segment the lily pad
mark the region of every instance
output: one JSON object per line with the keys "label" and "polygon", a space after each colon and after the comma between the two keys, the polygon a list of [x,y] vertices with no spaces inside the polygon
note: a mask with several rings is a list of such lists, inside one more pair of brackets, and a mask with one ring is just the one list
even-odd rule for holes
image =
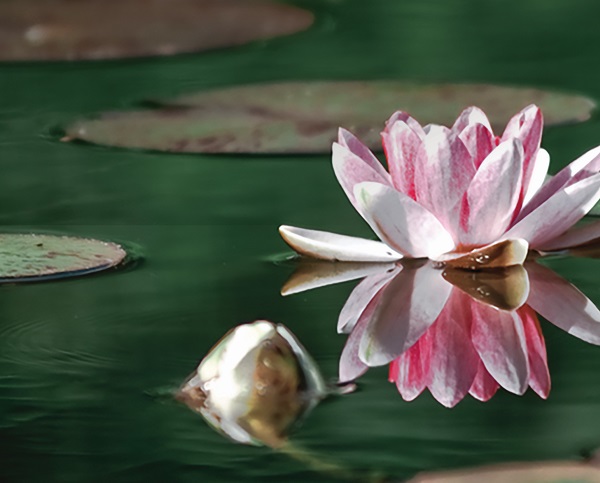
{"label": "lily pad", "polygon": [[503,483],[507,482],[516,483],[600,483],[600,468],[590,464],[570,462],[543,462],[538,463],[516,463],[483,467],[475,469],[433,473],[424,473],[408,481],[408,483],[478,483],[484,481],[488,483]]}
{"label": "lily pad", "polygon": [[395,81],[331,82],[324,81],[259,84],[206,91],[158,103],[160,108],[125,112],[108,112],[95,119],[78,121],[67,127],[65,140],[77,139],[103,145],[174,152],[213,153],[328,153],[340,126],[350,130],[374,150],[381,149],[380,134],[385,120],[396,110],[406,110],[423,123],[452,124],[461,110],[470,105],[477,105],[487,113],[495,130],[501,132],[510,117],[527,105],[534,103],[542,107],[547,125],[586,121],[590,116],[595,104],[586,97],[536,89],[474,84],[415,84]]}
{"label": "lily pad", "polygon": [[112,243],[91,239],[62,236],[27,234],[0,234],[0,282],[21,282],[39,281],[55,278],[77,276],[100,271],[113,267],[121,263],[126,258],[126,253],[120,245]]}
{"label": "lily pad", "polygon": [[0,60],[18,61],[49,60],[111,59],[174,54],[184,52],[193,52],[222,47],[233,46],[293,33],[307,29],[314,21],[313,14],[300,8],[264,0],[11,0],[2,0],[0,4]]}

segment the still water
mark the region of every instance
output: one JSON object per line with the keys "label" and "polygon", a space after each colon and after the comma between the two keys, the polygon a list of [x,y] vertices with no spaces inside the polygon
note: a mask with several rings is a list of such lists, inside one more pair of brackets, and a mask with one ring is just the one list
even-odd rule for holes
{"label": "still water", "polygon": [[[600,6],[591,1],[504,2],[500,4],[465,1],[307,1],[295,2],[319,14],[313,29],[295,36],[229,50],[159,59],[90,63],[5,64],[0,66],[0,143],[3,174],[0,178],[0,221],[8,232],[29,230],[87,236],[121,242],[139,256],[139,263],[117,272],[53,283],[4,286],[0,288],[0,441],[3,481],[332,481],[332,477],[312,472],[307,465],[268,449],[235,445],[211,430],[200,417],[172,399],[172,394],[214,343],[231,327],[260,318],[283,323],[295,333],[319,364],[326,379],[335,379],[345,336],[335,333],[338,314],[356,282],[349,282],[283,298],[279,291],[294,267],[277,261],[288,251],[276,230],[283,223],[369,237],[369,230],[348,203],[331,170],[328,156],[214,156],[161,154],[56,142],[56,126],[100,110],[130,107],[141,99],[164,97],[210,87],[265,80],[390,78],[430,81],[465,81],[531,85],[571,91],[600,100],[600,31],[596,28]],[[384,368],[372,369],[362,378],[355,393],[325,401],[291,437],[296,444],[348,469],[406,477],[420,471],[498,462],[575,458],[600,446],[600,350],[541,320],[553,388],[545,401],[529,390],[522,398],[501,390],[486,404],[468,397],[449,410],[426,392],[411,403],[403,401]],[[552,157],[552,173],[600,141],[600,122],[597,115],[587,123],[548,129],[542,143]],[[543,262],[599,304],[598,259],[556,259]]]}

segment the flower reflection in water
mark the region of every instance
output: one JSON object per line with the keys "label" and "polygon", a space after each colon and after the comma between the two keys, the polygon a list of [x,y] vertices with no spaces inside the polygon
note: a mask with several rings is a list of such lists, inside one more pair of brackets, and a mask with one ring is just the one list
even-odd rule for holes
{"label": "flower reflection in water", "polygon": [[341,382],[355,380],[371,367],[389,364],[389,377],[405,400],[413,400],[427,388],[439,403],[452,408],[468,394],[482,401],[488,401],[500,387],[516,394],[523,394],[529,387],[544,399],[549,395],[550,383],[545,344],[536,313],[571,334],[589,343],[600,345],[600,311],[582,292],[548,268],[534,262],[504,269],[475,272],[449,268],[442,269],[431,262],[414,260],[403,263],[352,265],[310,261],[303,263],[281,291],[285,295],[351,279],[364,278],[353,290],[340,313],[338,321],[338,331],[349,335],[340,359],[339,376]]}

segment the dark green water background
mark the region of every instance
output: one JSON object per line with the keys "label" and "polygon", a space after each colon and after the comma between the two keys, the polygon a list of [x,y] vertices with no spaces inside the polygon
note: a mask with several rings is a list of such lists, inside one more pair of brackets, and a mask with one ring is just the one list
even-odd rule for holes
{"label": "dark green water background", "polygon": [[[296,4],[316,10],[317,22],[310,32],[241,48],[168,58],[117,62],[0,64],[0,222],[6,231],[50,231],[121,241],[144,255],[143,264],[128,270],[62,282],[0,287],[0,477],[10,482],[49,481],[71,482],[328,481],[300,464],[268,449],[238,446],[215,434],[200,418],[168,397],[213,344],[232,326],[261,317],[287,324],[307,346],[328,377],[334,378],[344,338],[335,333],[337,314],[353,285],[349,283],[283,299],[278,291],[291,269],[268,261],[286,249],[276,230],[281,222],[368,237],[370,232],[345,198],[332,173],[328,156],[214,156],[157,154],[60,143],[50,134],[56,125],[100,110],[130,107],[139,99],[162,97],[211,87],[266,80],[391,78],[430,81],[475,81],[531,85],[578,92],[600,100],[600,3],[593,0],[545,0],[328,1],[306,0]],[[321,404],[293,438],[300,445],[353,469],[378,470],[401,478],[422,470],[515,460],[575,458],[583,451],[600,446],[600,348],[588,345],[543,321],[554,388],[546,402],[529,392],[521,398],[501,391],[487,404],[467,398],[452,410],[445,409],[426,393],[410,404],[402,401],[384,369],[372,370],[362,379],[359,392]],[[546,130],[543,145],[551,152],[553,172],[600,141],[600,121],[597,116],[588,123]],[[600,305],[599,260],[550,260],[549,264]]]}

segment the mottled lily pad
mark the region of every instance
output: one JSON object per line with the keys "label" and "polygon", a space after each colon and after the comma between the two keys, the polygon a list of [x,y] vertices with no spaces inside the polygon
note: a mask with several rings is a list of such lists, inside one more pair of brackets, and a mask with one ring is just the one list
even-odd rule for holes
{"label": "mottled lily pad", "polygon": [[293,33],[307,29],[314,21],[312,13],[296,7],[264,0],[18,0],[2,0],[0,4],[0,60],[20,61],[27,60],[65,60],[126,58],[202,51],[215,48],[233,46]]}
{"label": "mottled lily pad", "polygon": [[489,483],[600,483],[600,468],[590,464],[571,462],[541,462],[539,463],[518,463],[490,466],[473,469],[434,473],[425,473],[410,480],[406,483],[479,483],[483,481]]}
{"label": "mottled lily pad", "polygon": [[117,244],[91,239],[62,236],[27,234],[0,234],[0,282],[11,282],[34,281],[82,275],[107,269],[116,266],[125,259],[126,253],[122,247]]}
{"label": "mottled lily pad", "polygon": [[527,105],[534,103],[542,107],[547,125],[585,121],[590,117],[594,103],[585,97],[535,89],[486,85],[453,84],[423,85],[391,81],[369,81],[324,82],[294,82],[250,85],[202,92],[162,102],[157,109],[106,113],[95,119],[77,121],[66,129],[66,140],[77,139],[103,145],[174,152],[215,153],[328,153],[340,126],[350,130],[375,151],[381,148],[380,133],[387,118],[396,110],[407,110],[422,123],[451,124],[462,109],[475,104],[487,113],[494,128],[500,132],[510,117]]}

